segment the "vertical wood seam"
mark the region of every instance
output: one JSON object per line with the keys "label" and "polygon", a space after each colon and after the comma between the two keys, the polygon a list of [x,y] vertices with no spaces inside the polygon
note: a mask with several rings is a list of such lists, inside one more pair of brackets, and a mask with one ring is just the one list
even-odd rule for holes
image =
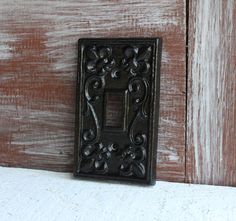
{"label": "vertical wood seam", "polygon": [[189,44],[189,36],[188,38],[189,30],[189,0],[186,0],[186,33],[185,32],[186,38],[186,49],[185,53],[186,53],[185,57],[186,61],[186,82],[185,86],[186,84],[185,105],[185,162],[184,181],[186,184],[187,180],[187,146],[187,132],[188,132],[187,128],[188,124],[187,126],[188,106],[188,67],[189,57],[188,59],[189,52],[188,48]]}

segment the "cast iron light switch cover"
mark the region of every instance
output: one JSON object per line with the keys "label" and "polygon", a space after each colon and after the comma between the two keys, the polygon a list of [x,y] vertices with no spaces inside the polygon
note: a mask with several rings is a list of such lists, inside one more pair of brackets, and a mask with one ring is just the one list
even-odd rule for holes
{"label": "cast iron light switch cover", "polygon": [[88,177],[100,179],[108,179],[142,183],[145,184],[155,184],[156,176],[156,156],[158,127],[160,78],[161,42],[161,38],[122,38],[116,39],[79,39],[79,46],[78,73],[77,86],[75,143],[75,162],[74,175],[81,177]]}

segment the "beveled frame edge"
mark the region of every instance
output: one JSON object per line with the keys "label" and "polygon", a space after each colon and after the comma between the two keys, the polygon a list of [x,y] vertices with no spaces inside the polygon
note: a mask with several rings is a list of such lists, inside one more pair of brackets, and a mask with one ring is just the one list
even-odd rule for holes
{"label": "beveled frame edge", "polygon": [[151,130],[149,131],[152,131],[150,139],[151,143],[151,151],[149,151],[150,156],[149,160],[150,164],[148,168],[150,169],[149,174],[150,180],[148,180],[148,184],[153,185],[155,185],[156,181],[156,166],[157,158],[158,138],[159,121],[160,93],[160,84],[161,66],[162,46],[162,38],[156,38],[155,46],[155,51],[153,54],[154,58],[154,66],[155,66],[153,71],[154,83],[154,88],[152,88],[152,96],[151,96],[153,100],[151,102],[153,105],[152,109],[151,107],[152,112],[152,116],[150,117],[151,125]]}

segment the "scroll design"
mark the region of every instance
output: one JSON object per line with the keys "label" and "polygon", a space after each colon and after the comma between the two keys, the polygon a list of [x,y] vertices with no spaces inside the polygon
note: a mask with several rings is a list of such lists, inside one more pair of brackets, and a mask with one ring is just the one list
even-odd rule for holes
{"label": "scroll design", "polygon": [[[89,48],[85,48],[84,54],[85,54],[84,64],[87,78],[85,80],[84,93],[85,101],[83,114],[91,120],[92,118],[93,126],[82,131],[82,144],[81,153],[82,157],[80,161],[80,165],[81,171],[86,173],[93,172],[100,174],[105,174],[109,172],[109,161],[112,157],[114,155],[120,158],[119,171],[121,176],[135,176],[141,178],[146,176],[145,164],[147,152],[147,137],[146,130],[141,127],[136,127],[140,123],[146,123],[148,116],[146,109],[147,109],[147,104],[150,88],[148,81],[150,70],[151,47],[125,47],[124,49],[123,58],[117,63],[112,55],[112,47],[101,47],[93,46]],[[120,149],[118,145],[113,143],[106,144],[101,142],[101,126],[96,111],[95,107],[101,96],[103,96],[105,85],[105,77],[109,74],[114,79],[118,79],[121,72],[128,74],[128,90],[131,101],[134,114],[128,129],[129,145]]]}
{"label": "scroll design", "polygon": [[138,47],[128,47],[125,51],[125,55],[122,61],[126,71],[131,75],[131,77],[128,83],[128,89],[131,99],[133,110],[135,113],[130,125],[129,126],[129,135],[130,143],[124,150],[121,155],[120,174],[124,176],[132,176],[134,175],[141,178],[145,177],[146,173],[145,166],[147,142],[147,136],[146,132],[142,131],[143,127],[137,127],[138,122],[145,122],[145,120],[148,116],[146,110],[147,101],[150,87],[148,82],[147,77],[150,72],[150,64],[151,46],[146,49],[142,48],[140,51]]}
{"label": "scroll design", "polygon": [[115,64],[115,60],[112,56],[112,49],[109,47],[99,47],[93,46],[85,49],[85,61],[86,73],[88,76],[85,82],[84,92],[85,98],[84,111],[84,115],[92,119],[93,123],[93,127],[86,129],[82,130],[82,148],[81,152],[82,156],[81,165],[81,171],[86,172],[95,171],[103,174],[108,172],[108,166],[107,162],[111,157],[111,155],[114,150],[114,144],[110,144],[106,146],[102,143],[100,139],[101,133],[101,126],[96,112],[95,105],[102,95],[105,87],[105,78],[108,73],[114,73]]}

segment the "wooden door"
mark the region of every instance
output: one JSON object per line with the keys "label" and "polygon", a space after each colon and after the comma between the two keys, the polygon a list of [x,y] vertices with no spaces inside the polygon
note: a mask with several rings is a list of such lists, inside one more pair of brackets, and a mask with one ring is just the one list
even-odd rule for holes
{"label": "wooden door", "polygon": [[84,37],[163,37],[163,50],[161,74],[160,119],[158,149],[157,172],[158,179],[177,181],[183,182],[185,178],[185,137],[186,63],[186,4],[185,0],[141,0],[137,1],[129,0],[76,0],[37,1],[29,0],[17,2],[10,0],[1,0],[0,6],[1,21],[0,26],[0,164],[6,166],[37,168],[60,171],[71,171],[73,162],[74,122],[75,116],[75,90],[77,47],[77,39]]}

